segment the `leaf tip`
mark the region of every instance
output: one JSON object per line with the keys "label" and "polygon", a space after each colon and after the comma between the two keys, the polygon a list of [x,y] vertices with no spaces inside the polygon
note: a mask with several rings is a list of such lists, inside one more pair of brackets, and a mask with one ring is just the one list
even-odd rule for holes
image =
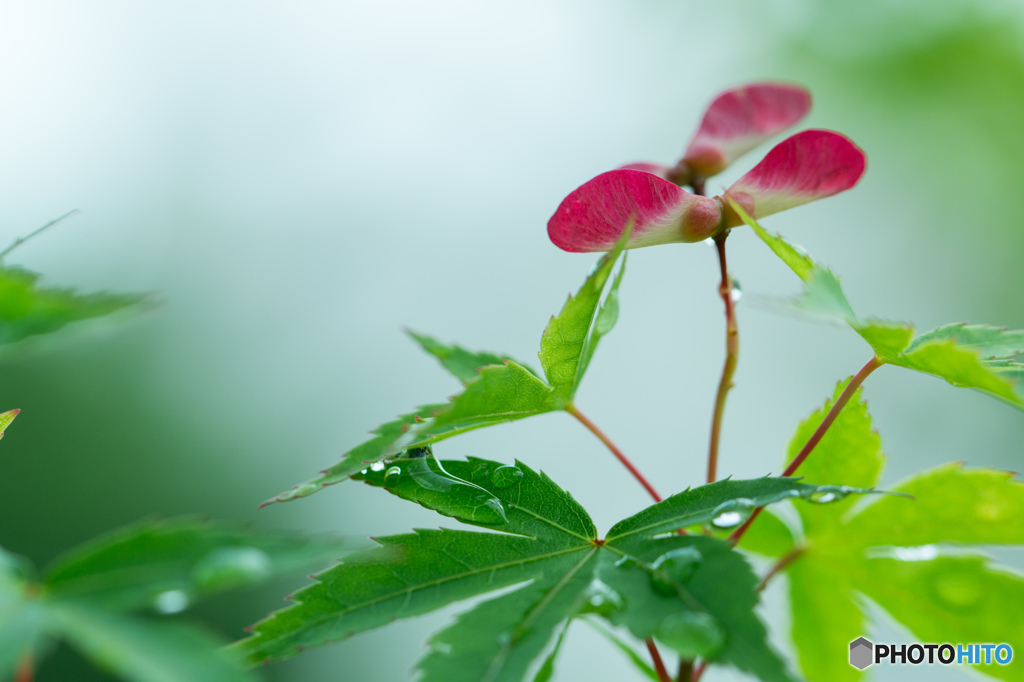
{"label": "leaf tip", "polygon": [[280,496],[276,496],[264,501],[257,506],[257,511],[264,509],[263,508],[280,501]]}

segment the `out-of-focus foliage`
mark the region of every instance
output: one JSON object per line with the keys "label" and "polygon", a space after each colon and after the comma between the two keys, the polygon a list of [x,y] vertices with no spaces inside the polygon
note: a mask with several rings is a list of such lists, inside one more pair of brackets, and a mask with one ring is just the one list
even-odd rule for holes
{"label": "out-of-focus foliage", "polygon": [[143,300],[145,296],[101,293],[82,295],[71,289],[40,287],[40,275],[19,267],[3,266],[0,270],[0,344],[14,343],[31,336],[51,333],[73,322],[103,316],[136,304]]}
{"label": "out-of-focus foliage", "polygon": [[[865,676],[837,653],[866,631],[867,618],[858,595],[867,595],[923,642],[1005,642],[1016,648],[1024,646],[1024,630],[1017,615],[1024,606],[1024,577],[978,553],[964,552],[972,545],[1024,545],[1024,486],[1010,473],[986,469],[966,469],[954,463],[917,474],[893,488],[907,497],[887,496],[856,508],[850,499],[822,508],[798,507],[799,528],[787,537],[778,531],[781,522],[768,511],[752,527],[740,546],[778,558],[797,555],[786,567],[793,618],[793,636],[801,666],[808,679],[858,680]],[[851,485],[875,486],[884,466],[880,439],[858,391],[799,472],[809,481],[823,483],[841,481]],[[789,447],[789,460],[798,454],[847,384],[842,381],[829,401],[800,425]],[[1020,673],[1011,666],[977,665],[978,671],[1003,679],[1018,679]]]}
{"label": "out-of-focus foliage", "polygon": [[332,539],[311,539],[289,534],[258,532],[190,518],[160,522],[147,521],[121,530],[77,548],[48,568],[40,580],[31,576],[31,562],[0,551],[0,678],[7,679],[21,665],[35,666],[57,640],[66,640],[101,667],[115,672],[124,679],[142,682],[170,682],[180,680],[223,682],[251,679],[234,660],[218,651],[220,639],[194,627],[156,622],[153,618],[125,615],[131,611],[173,615],[193,605],[196,601],[226,589],[255,584],[274,577],[317,566],[340,557],[353,543]]}

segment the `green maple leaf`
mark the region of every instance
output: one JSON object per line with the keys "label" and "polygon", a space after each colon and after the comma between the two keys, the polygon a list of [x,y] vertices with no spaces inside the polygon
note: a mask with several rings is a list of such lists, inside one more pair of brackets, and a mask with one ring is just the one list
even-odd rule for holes
{"label": "green maple leaf", "polygon": [[[285,659],[305,649],[513,585],[520,589],[477,605],[431,639],[430,650],[418,667],[425,682],[521,680],[573,617],[595,612],[639,638],[653,637],[684,655],[735,666],[766,680],[791,680],[781,661],[767,645],[765,628],[754,614],[757,580],[742,556],[721,539],[700,535],[678,536],[672,531],[695,525],[737,525],[756,507],[784,499],[841,496],[853,490],[834,486],[813,486],[788,478],[724,481],[679,493],[616,524],[602,541],[588,513],[566,492],[544,475],[519,462],[512,466],[473,458],[465,461],[437,461],[424,450],[412,457],[368,470],[355,477],[404,499],[489,531],[419,530],[412,534],[379,538],[377,548],[348,556],[342,563],[315,576],[318,582],[293,594],[294,605],[253,626],[253,636],[235,645],[252,663]],[[540,665],[552,669],[553,657]]]}
{"label": "green maple leaf", "polygon": [[[971,545],[1024,545],[1024,487],[1006,472],[965,468],[956,463],[919,473],[893,488],[913,498],[885,497],[855,507],[849,501],[818,508],[807,506],[798,509],[800,528],[794,533],[768,511],[751,527],[740,546],[775,558],[793,552],[800,554],[786,569],[793,620],[793,636],[801,666],[808,679],[859,680],[864,675],[848,664],[848,645],[867,632],[867,613],[863,610],[864,596],[877,604],[922,642],[1005,642],[1014,647],[1024,646],[1024,627],[1018,615],[1024,607],[1024,577],[992,563],[986,556],[970,550]],[[800,470],[808,481],[824,483],[841,481],[860,486],[875,486],[884,464],[880,441],[858,391]],[[839,384],[833,398],[801,424],[790,445],[790,459],[799,451],[846,384]],[[978,671],[1004,679],[1020,679],[1015,666],[977,666]]]}
{"label": "green maple leaf", "polygon": [[832,271],[817,264],[803,249],[788,242],[780,235],[770,234],[738,206],[733,204],[739,215],[764,243],[805,282],[805,289],[801,296],[790,303],[792,307],[816,316],[840,320],[850,325],[872,348],[877,359],[886,363],[941,377],[956,386],[970,388],[986,393],[1020,409],[1024,409],[1024,365],[1016,361],[1015,356],[1024,351],[1024,331],[1010,331],[990,326],[958,324],[946,325],[915,336],[912,324],[857,317],[843,291],[839,279]]}
{"label": "green maple leaf", "polygon": [[338,463],[321,471],[319,476],[267,500],[261,506],[305,497],[357,474],[369,465],[387,458],[399,458],[404,451],[433,444],[469,431],[572,407],[572,400],[601,338],[613,329],[618,317],[618,291],[625,269],[625,258],[602,303],[601,298],[628,237],[628,229],[614,249],[603,256],[575,296],[571,296],[558,315],[552,317],[542,336],[539,355],[546,380],[525,364],[495,353],[469,351],[457,345],[444,344],[431,337],[412,332],[410,336],[427,352],[437,358],[445,369],[463,384],[464,390],[446,403],[428,405],[383,425],[374,431],[374,437],[346,453]]}
{"label": "green maple leaf", "polygon": [[222,639],[194,626],[184,626],[106,613],[65,604],[55,604],[48,609],[48,627],[61,633],[68,642],[98,666],[115,674],[120,678],[142,682],[243,682],[253,680],[230,656],[226,656],[220,648],[223,644]]}
{"label": "green maple leaf", "polygon": [[74,322],[103,316],[140,303],[146,297],[138,295],[124,295],[100,293],[81,295],[71,289],[41,287],[39,283],[40,275],[18,267],[0,265],[0,344],[10,344],[34,335],[48,334]]}
{"label": "green maple leaf", "polygon": [[[484,351],[471,351],[454,344],[445,344],[432,337],[407,330],[407,334],[426,352],[438,359],[443,367],[464,384],[468,384],[476,379],[481,368],[493,365],[502,365],[506,361],[516,362],[513,358]],[[517,363],[537,377],[537,372],[522,363]]]}
{"label": "green maple leaf", "polygon": [[315,566],[326,558],[335,558],[351,547],[352,541],[298,537],[284,533],[256,532],[227,524],[186,517],[167,521],[145,520],[96,539],[56,559],[44,574],[42,584],[49,595],[54,598],[84,600],[115,610],[129,610],[153,606],[168,591],[178,591],[191,603],[213,593],[299,572]]}
{"label": "green maple leaf", "polygon": [[570,297],[558,315],[552,317],[542,336],[539,358],[549,383],[560,398],[567,402],[572,400],[601,338],[613,328],[618,318],[618,291],[625,269],[625,259],[614,281],[604,304],[599,306],[602,293],[631,230],[627,229],[613,250],[604,255],[576,295]]}
{"label": "green maple leaf", "polygon": [[128,611],[178,612],[207,595],[321,565],[351,549],[351,542],[332,539],[308,539],[277,533],[258,532],[189,518],[166,521],[145,521],[92,541],[58,560],[37,580],[29,562],[0,549],[0,679],[11,679],[23,656],[39,656],[50,640],[66,640],[86,657],[123,678],[143,682],[231,682],[251,679],[236,660],[220,651],[220,639],[194,627],[159,622],[154,618],[128,615]]}

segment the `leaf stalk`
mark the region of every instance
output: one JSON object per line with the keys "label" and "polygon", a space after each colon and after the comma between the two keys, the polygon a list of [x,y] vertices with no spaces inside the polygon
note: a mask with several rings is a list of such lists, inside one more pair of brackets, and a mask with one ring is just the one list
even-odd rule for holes
{"label": "leaf stalk", "polygon": [[738,362],[739,350],[739,333],[732,294],[733,282],[728,272],[725,246],[729,231],[725,230],[714,238],[719,260],[722,279],[718,290],[725,306],[726,326],[726,356],[716,396],[712,424],[709,448],[707,474],[707,482],[711,483],[717,480],[717,470],[721,431],[727,395],[733,385],[733,379]]}
{"label": "leaf stalk", "polygon": [[655,502],[660,502],[662,498],[653,486],[639,470],[619,448],[603,432],[572,403],[568,403],[564,409],[581,423],[603,443],[645,489]]}
{"label": "leaf stalk", "polygon": [[[868,376],[885,363],[874,355],[854,376],[834,404],[811,437],[789,464],[783,473],[784,477],[792,476],[811,453],[827,432],[843,409]],[[759,515],[763,507],[758,507],[744,523],[731,534],[729,540],[736,545]]]}
{"label": "leaf stalk", "polygon": [[0,253],[0,261],[22,244],[26,242],[74,214],[78,212],[78,209],[74,209],[61,216],[52,220],[23,237],[19,237],[9,246]]}
{"label": "leaf stalk", "polygon": [[796,547],[779,559],[768,571],[757,588],[757,591],[760,592],[764,590],[771,579],[786,568],[802,555],[804,551],[804,547]]}
{"label": "leaf stalk", "polygon": [[652,638],[646,638],[646,644],[652,658],[652,661],[659,678],[659,682],[674,682],[669,674],[662,658]]}

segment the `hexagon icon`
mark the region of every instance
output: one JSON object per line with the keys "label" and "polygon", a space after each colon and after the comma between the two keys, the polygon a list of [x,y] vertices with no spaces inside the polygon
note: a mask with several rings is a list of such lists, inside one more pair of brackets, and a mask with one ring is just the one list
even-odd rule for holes
{"label": "hexagon icon", "polygon": [[851,665],[862,671],[873,663],[873,643],[863,637],[862,636],[850,643],[850,648],[849,661]]}

